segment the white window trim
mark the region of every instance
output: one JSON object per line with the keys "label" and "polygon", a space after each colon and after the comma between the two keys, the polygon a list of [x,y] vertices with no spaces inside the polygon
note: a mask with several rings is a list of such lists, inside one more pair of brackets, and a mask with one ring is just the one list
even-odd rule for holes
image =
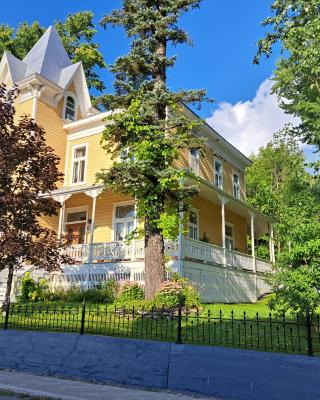
{"label": "white window trim", "polygon": [[[88,213],[88,205],[84,206],[82,206],[66,208],[65,211],[64,224],[63,228],[63,232],[66,233],[66,226],[69,225],[83,223],[85,222],[86,225],[85,230],[85,243],[87,243],[88,222],[89,218]],[[68,213],[69,214],[76,213],[78,212],[86,212],[86,221],[81,221],[67,222]]]}
{"label": "white window trim", "polygon": [[[197,228],[197,237],[196,239],[192,239],[190,240],[195,240],[199,241],[199,236],[200,238],[199,231],[199,209],[193,208],[194,207],[190,208],[189,212],[191,211],[195,213],[197,216],[197,224],[193,224],[193,222],[191,225]],[[189,215],[188,224],[188,239],[190,239],[189,235],[190,221],[190,217]]]}
{"label": "white window trim", "polygon": [[[77,120],[78,106],[78,102],[76,97],[74,93],[70,92],[66,92],[64,96],[64,101],[62,113],[62,120],[69,123],[72,122],[76,122]],[[65,118],[66,105],[67,99],[68,97],[72,97],[74,101],[75,105],[75,114],[74,121],[70,120]]]}
{"label": "white window trim", "polygon": [[233,243],[233,248],[232,250],[236,249],[235,248],[234,230],[234,224],[227,222],[225,222],[225,226],[228,226],[232,228],[232,236],[230,236],[225,233],[225,239],[229,238],[232,239]]}
{"label": "white window trim", "polygon": [[[234,170],[232,170],[232,193],[235,198],[240,199],[241,197],[241,182],[240,178],[241,180],[240,173],[238,171]],[[238,183],[239,193],[238,198],[236,195],[235,197],[234,190],[234,186],[235,184],[234,179],[234,175],[237,175],[238,177]]]}
{"label": "white window trim", "polygon": [[194,172],[197,176],[200,174],[200,151],[197,149],[196,148],[197,152],[196,163],[195,162],[196,168],[197,169],[192,168],[193,163],[192,161],[194,158],[191,153],[191,148],[189,151],[189,165],[190,171]]}
{"label": "white window trim", "polygon": [[[73,186],[77,186],[82,185],[86,183],[87,176],[88,156],[88,143],[82,143],[84,144],[73,145],[72,148],[71,170],[70,173],[70,185]],[[84,180],[85,181],[74,183],[73,180],[73,174],[75,158],[75,150],[83,147],[87,148],[86,149],[86,156],[84,157],[85,161]]]}
{"label": "white window trim", "polygon": [[[222,160],[216,157],[214,158],[213,171],[214,175],[213,178],[214,182],[213,182],[215,186],[219,188],[219,189],[223,189],[224,185],[224,176],[223,178],[224,173],[223,164]],[[217,186],[216,183],[215,174],[216,176],[216,172],[215,165],[217,161],[221,166],[221,186]]]}
{"label": "white window trim", "polygon": [[[135,203],[135,201],[129,200],[130,201],[125,201],[114,203],[113,203],[112,222],[112,233],[111,231],[112,237],[112,241],[116,242],[115,239],[115,223],[119,220],[128,220],[132,218],[127,218],[117,219],[116,216],[116,208],[120,206],[130,205],[134,205]],[[133,222],[134,220],[134,225],[136,225],[136,220],[137,222],[136,215],[134,215]]]}

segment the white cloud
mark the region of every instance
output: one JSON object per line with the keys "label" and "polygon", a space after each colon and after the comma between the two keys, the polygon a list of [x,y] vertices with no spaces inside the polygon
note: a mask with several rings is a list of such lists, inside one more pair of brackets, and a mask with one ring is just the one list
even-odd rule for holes
{"label": "white cloud", "polygon": [[277,97],[269,92],[273,83],[268,79],[261,84],[256,93],[256,96],[251,100],[245,101],[241,101],[235,104],[224,102],[220,103],[218,107],[206,121],[210,125],[225,138],[246,155],[249,156],[252,152],[256,153],[258,149],[272,139],[273,134],[281,129],[288,123],[297,124],[298,119],[284,113],[278,104]]}

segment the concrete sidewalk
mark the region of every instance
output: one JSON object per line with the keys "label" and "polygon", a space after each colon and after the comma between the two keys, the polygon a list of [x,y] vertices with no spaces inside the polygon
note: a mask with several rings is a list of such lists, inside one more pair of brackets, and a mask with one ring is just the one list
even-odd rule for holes
{"label": "concrete sidewalk", "polygon": [[212,397],[205,397],[180,394],[166,391],[155,391],[145,390],[116,386],[95,384],[72,380],[61,379],[8,371],[0,371],[0,390],[7,390],[17,394],[24,394],[37,397],[64,400],[172,400],[211,399],[215,399]]}

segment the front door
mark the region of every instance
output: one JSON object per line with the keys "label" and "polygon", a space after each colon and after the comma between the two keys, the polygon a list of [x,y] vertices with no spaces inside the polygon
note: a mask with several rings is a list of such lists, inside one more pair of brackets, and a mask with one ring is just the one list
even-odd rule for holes
{"label": "front door", "polygon": [[65,236],[67,245],[71,245],[82,244],[86,243],[86,237],[87,215],[87,211],[80,211],[74,210],[76,211],[67,210],[65,226],[65,232],[66,232]]}
{"label": "front door", "polygon": [[81,222],[83,223],[80,223],[66,224],[66,237],[67,245],[83,244],[85,243],[86,223]]}

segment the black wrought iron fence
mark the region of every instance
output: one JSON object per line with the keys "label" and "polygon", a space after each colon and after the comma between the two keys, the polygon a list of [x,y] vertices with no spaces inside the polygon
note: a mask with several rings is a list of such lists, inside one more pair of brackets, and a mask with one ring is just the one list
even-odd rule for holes
{"label": "black wrought iron fence", "polygon": [[180,308],[169,312],[164,310],[149,310],[123,309],[88,305],[84,303],[82,306],[42,305],[25,305],[13,304],[8,307],[6,312],[0,315],[0,328],[8,329],[87,334],[94,335],[103,335],[169,341],[192,344],[221,346],[264,351],[270,351],[299,354],[320,355],[320,321],[319,316],[299,315],[295,317],[289,316],[276,317],[270,314],[268,318],[261,318],[258,313],[254,318],[248,317],[245,311],[241,317],[233,313],[226,315],[221,312],[214,316],[210,311],[202,313],[197,310],[188,310]]}

